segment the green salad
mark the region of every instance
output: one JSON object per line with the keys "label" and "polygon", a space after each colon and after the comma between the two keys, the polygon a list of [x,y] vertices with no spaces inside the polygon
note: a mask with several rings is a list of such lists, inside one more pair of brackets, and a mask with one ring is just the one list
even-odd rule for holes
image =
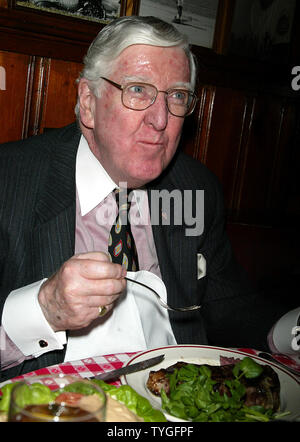
{"label": "green salad", "polygon": [[[109,395],[114,399],[122,403],[131,411],[141,418],[146,422],[166,422],[166,419],[161,411],[153,408],[148,400],[137,393],[130,386],[124,385],[118,387],[104,383],[104,381],[95,380],[91,381],[95,383],[100,387]],[[80,381],[64,386],[66,387],[56,390],[52,390],[48,387],[40,383],[34,383],[30,385],[24,384],[21,388],[23,389],[22,396],[22,404],[19,399],[19,405],[25,407],[29,405],[34,405],[47,404],[55,401],[57,396],[64,392],[81,393],[79,394],[88,395],[94,393],[94,390],[91,391],[89,385]],[[9,408],[11,391],[17,382],[5,384],[1,390],[2,395],[0,398],[0,412],[8,413]]]}
{"label": "green salad", "polygon": [[107,384],[103,381],[98,380],[94,380],[102,389],[114,399],[122,403],[127,406],[127,408],[136,414],[140,417],[144,419],[145,422],[166,422],[167,420],[164,415],[161,411],[153,408],[149,401],[145,398],[139,395],[134,389],[127,385],[123,385],[119,387]]}
{"label": "green salad", "polygon": [[242,399],[245,395],[246,389],[241,381],[243,377],[249,379],[253,379],[261,375],[263,367],[247,356],[242,361],[238,362],[233,369],[234,378],[231,380],[226,380],[225,384],[230,393],[221,394],[214,386],[217,382],[211,378],[211,371],[209,367],[204,365],[200,365],[188,364],[167,375],[169,379],[170,389],[169,395],[166,394],[165,390],[161,390],[162,408],[165,412],[182,419],[195,422],[232,422],[242,421],[246,422],[255,421],[261,421],[266,422],[290,413],[285,413],[277,414],[273,410],[258,406],[246,407]]}

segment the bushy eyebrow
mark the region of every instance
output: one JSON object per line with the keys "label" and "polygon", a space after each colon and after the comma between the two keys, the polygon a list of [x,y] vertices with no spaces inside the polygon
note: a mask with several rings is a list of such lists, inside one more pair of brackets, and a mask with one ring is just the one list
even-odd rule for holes
{"label": "bushy eyebrow", "polygon": [[148,82],[148,79],[144,77],[134,76],[125,76],[124,78],[124,82]]}
{"label": "bushy eyebrow", "polygon": [[177,82],[176,84],[171,87],[174,88],[184,88],[190,90],[192,90],[191,85],[191,83],[189,82]]}

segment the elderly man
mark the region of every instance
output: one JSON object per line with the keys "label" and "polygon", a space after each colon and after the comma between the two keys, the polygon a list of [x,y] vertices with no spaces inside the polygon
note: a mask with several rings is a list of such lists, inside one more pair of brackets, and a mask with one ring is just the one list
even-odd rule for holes
{"label": "elderly man", "polygon": [[[1,324],[1,351],[2,379],[58,362],[96,355],[126,351],[137,351],[156,346],[185,343],[267,348],[267,336],[271,327],[285,311],[282,307],[267,305],[249,286],[243,273],[235,262],[224,230],[223,205],[220,187],[215,177],[203,165],[182,154],[178,148],[184,119],[193,111],[196,101],[194,93],[196,73],[194,59],[185,38],[170,25],[152,17],[123,17],[104,27],[90,47],[84,61],[85,66],[78,84],[77,124],[51,131],[30,139],[1,146],[0,153],[1,208],[0,212]],[[136,263],[139,269],[126,266],[131,259],[120,247],[121,242],[110,252],[111,229],[113,220],[109,214],[116,206],[116,191],[131,188],[131,218],[144,221],[132,223],[130,240],[137,250]],[[128,270],[136,270],[131,275],[155,287],[163,295],[166,290],[168,303],[172,305],[201,305],[200,309],[189,313],[167,312],[157,302],[151,293],[143,291],[136,292],[133,285],[126,284],[125,275]],[[161,191],[168,195],[175,191],[182,200],[181,211],[192,210],[193,216],[180,218],[175,210],[164,211],[152,204],[153,195]],[[191,218],[196,223],[203,217],[202,228],[191,229]],[[119,264],[114,260],[123,255]]]}

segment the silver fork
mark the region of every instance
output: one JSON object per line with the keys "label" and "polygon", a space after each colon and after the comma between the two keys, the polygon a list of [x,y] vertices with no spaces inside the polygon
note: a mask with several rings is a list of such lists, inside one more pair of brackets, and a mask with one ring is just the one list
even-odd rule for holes
{"label": "silver fork", "polygon": [[127,277],[125,277],[126,280],[139,285],[149,290],[154,294],[155,294],[161,306],[169,310],[174,311],[186,312],[191,311],[197,310],[201,308],[201,306],[195,305],[184,307],[173,307],[167,304],[154,289],[140,282]]}

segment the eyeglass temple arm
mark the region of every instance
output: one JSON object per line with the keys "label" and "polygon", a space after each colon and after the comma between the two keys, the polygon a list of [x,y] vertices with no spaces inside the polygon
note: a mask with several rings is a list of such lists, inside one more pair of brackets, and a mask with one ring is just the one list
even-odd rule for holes
{"label": "eyeglass temple arm", "polygon": [[115,83],[115,82],[111,80],[101,76],[100,78],[103,79],[111,84],[120,90],[123,90],[123,87],[117,83]]}

